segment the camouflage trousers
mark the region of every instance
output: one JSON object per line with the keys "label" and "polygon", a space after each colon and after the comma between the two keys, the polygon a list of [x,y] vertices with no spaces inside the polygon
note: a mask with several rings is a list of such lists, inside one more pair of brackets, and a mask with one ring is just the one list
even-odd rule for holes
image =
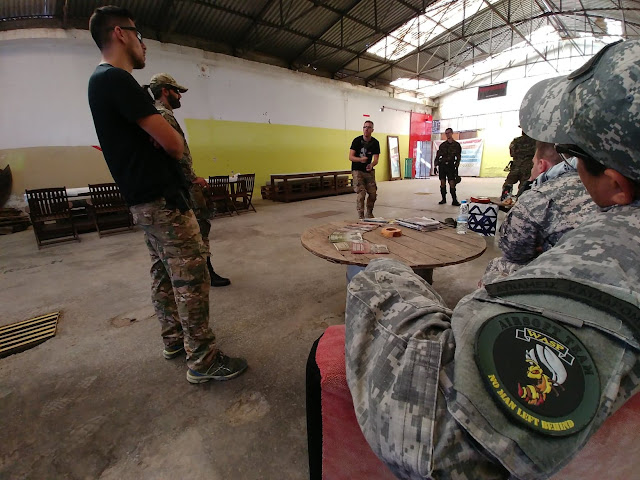
{"label": "camouflage trousers", "polygon": [[509,473],[474,440],[451,414],[444,393],[453,387],[448,367],[453,366],[456,346],[450,323],[451,313],[438,293],[407,266],[395,260],[376,259],[349,283],[347,289],[345,346],[347,379],[353,400],[355,413],[363,433],[375,453],[399,479],[507,480]]}
{"label": "camouflage trousers", "polygon": [[357,211],[360,217],[364,217],[365,209],[365,197],[368,195],[366,199],[366,205],[367,213],[372,213],[377,196],[377,187],[375,179],[375,171],[366,172],[354,170],[352,172],[354,190],[357,195]]}
{"label": "camouflage trousers", "polygon": [[489,283],[506,278],[527,264],[518,264],[510,261],[503,257],[498,257],[491,260],[488,264],[486,268],[481,281],[479,282],[478,287],[480,288]]}
{"label": "camouflage trousers", "polygon": [[192,184],[189,191],[194,213],[199,226],[203,242],[207,251],[207,256],[210,256],[210,249],[209,236],[211,229],[210,215],[211,215],[210,211],[207,205],[206,192],[202,186],[197,184]]}
{"label": "camouflage trousers", "polygon": [[503,185],[503,192],[507,185],[511,185],[512,186],[520,182],[519,188],[530,178],[531,174],[531,170],[533,166],[532,160],[530,159],[525,161],[518,161],[514,160],[511,165],[511,167],[508,176],[507,176]]}
{"label": "camouflage trousers", "polygon": [[136,205],[130,208],[136,224],[142,228],[152,261],[150,273],[152,278],[152,302],[163,332],[161,332],[165,347],[183,343],[187,356],[187,366],[196,371],[204,371],[211,365],[217,352],[214,335],[209,326],[209,299],[210,279],[206,262],[206,252],[197,222],[192,211],[182,213],[178,210],[167,210],[164,198],[148,203]]}

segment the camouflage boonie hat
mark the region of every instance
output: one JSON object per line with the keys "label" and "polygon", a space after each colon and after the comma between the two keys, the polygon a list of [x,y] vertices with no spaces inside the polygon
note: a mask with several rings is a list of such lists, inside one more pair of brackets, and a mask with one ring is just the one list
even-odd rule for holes
{"label": "camouflage boonie hat", "polygon": [[613,43],[606,46],[579,69],[567,76],[544,80],[534,85],[526,94],[520,109],[520,125],[530,138],[549,143],[577,145],[595,160],[607,167],[612,168],[632,180],[640,181],[640,144],[638,140],[640,120],[640,40]]}
{"label": "camouflage boonie hat", "polygon": [[184,93],[188,90],[187,88],[178,84],[174,78],[168,74],[164,73],[155,74],[151,79],[149,85],[149,86],[153,92],[163,87],[173,87],[177,89],[180,93]]}

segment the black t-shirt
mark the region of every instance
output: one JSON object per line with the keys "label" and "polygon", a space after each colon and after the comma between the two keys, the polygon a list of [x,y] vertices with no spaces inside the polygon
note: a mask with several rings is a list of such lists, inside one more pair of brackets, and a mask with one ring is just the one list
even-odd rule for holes
{"label": "black t-shirt", "polygon": [[373,137],[368,141],[365,141],[362,135],[355,138],[352,143],[350,149],[355,151],[356,156],[365,156],[369,157],[367,163],[356,162],[352,162],[352,170],[366,171],[366,166],[372,162],[373,155],[380,154],[380,146],[378,140]]}
{"label": "black t-shirt", "polygon": [[174,201],[183,194],[187,186],[178,161],[169,156],[163,149],[154,147],[149,135],[135,122],[139,119],[158,113],[151,98],[127,71],[107,64],[100,64],[89,79],[88,98],[98,139],[110,171],[127,204],[132,205],[149,202],[164,196],[168,201]]}

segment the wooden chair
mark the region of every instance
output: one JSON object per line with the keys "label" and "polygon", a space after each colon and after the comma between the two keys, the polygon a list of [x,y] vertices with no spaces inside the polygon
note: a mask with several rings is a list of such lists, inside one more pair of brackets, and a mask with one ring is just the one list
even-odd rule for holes
{"label": "wooden chair", "polygon": [[25,190],[29,209],[29,215],[34,231],[39,249],[46,245],[73,240],[80,241],[65,187]]}
{"label": "wooden chair", "polygon": [[92,212],[96,229],[100,238],[105,230],[120,231],[127,229],[131,230],[134,226],[132,215],[121,194],[118,187],[115,183],[106,183],[102,184],[88,184],[91,201],[90,208]]}
{"label": "wooden chair", "polygon": [[252,203],[252,198],[255,181],[255,174],[239,174],[236,186],[236,191],[232,195],[234,204],[239,198],[242,202],[241,210],[249,211],[251,208],[255,213],[256,210]]}
{"label": "wooden chair", "polygon": [[[213,204],[215,202],[223,202],[226,207],[226,214],[232,217],[232,210],[237,213],[236,208],[230,196],[229,177],[227,176],[209,176],[209,196],[208,201]],[[218,216],[217,211],[214,216]]]}

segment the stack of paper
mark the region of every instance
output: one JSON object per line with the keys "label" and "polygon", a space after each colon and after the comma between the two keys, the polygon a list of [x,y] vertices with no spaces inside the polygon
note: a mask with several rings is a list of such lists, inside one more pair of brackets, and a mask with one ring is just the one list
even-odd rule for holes
{"label": "stack of paper", "polygon": [[396,219],[394,223],[409,228],[420,231],[432,231],[441,228],[441,223],[433,218],[425,217],[408,217],[410,218]]}

